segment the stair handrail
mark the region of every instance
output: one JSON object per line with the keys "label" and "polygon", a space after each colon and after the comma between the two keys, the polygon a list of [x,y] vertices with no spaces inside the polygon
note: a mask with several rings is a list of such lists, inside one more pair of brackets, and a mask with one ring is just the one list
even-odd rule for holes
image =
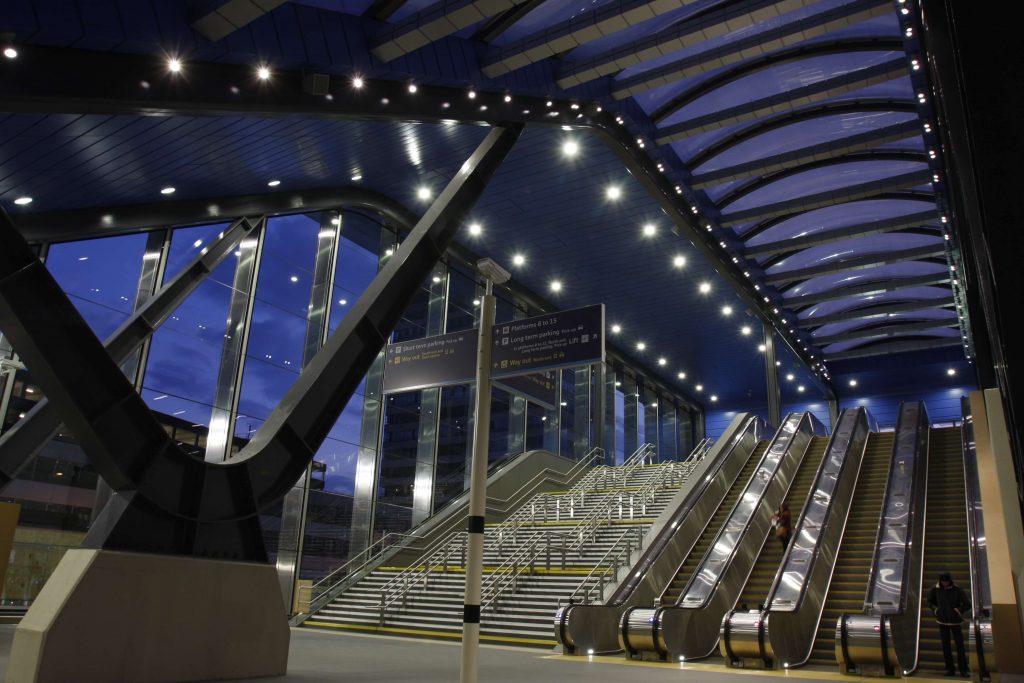
{"label": "stair handrail", "polygon": [[681,461],[685,463],[692,462],[695,464],[700,462],[709,451],[716,441],[710,437],[706,437],[700,441],[686,458]]}
{"label": "stair handrail", "polygon": [[[597,575],[598,591],[598,598],[602,599],[605,586],[605,578],[609,573],[607,568],[611,567],[611,581],[615,581],[619,567],[619,561],[624,555],[623,566],[628,565],[633,552],[641,547],[642,539],[642,531],[638,526],[625,531],[614,541],[612,545],[591,571],[581,581],[573,592],[566,598],[559,598],[558,605],[567,604],[590,604],[590,596],[594,579]],[[577,603],[577,599],[582,591],[582,600]]]}
{"label": "stair handrail", "polygon": [[[496,532],[500,535],[508,528],[517,528],[525,523],[524,520],[535,521],[534,512],[530,505],[535,500],[553,494],[541,493],[532,498],[512,515],[495,528]],[[574,465],[567,476],[572,477],[576,472],[584,467],[603,462],[605,453],[603,448],[597,447],[590,451]],[[598,465],[578,481],[567,493],[557,495],[572,495],[590,488],[593,480],[606,467]]]}
{"label": "stair handrail", "polygon": [[[527,571],[532,572],[536,562],[542,552],[546,552],[553,536],[559,536],[558,532],[544,532],[538,531],[530,537],[521,545],[500,565],[493,569],[481,586],[481,612],[494,608],[498,600],[509,586],[518,586],[518,576]],[[545,546],[542,550],[541,544]]]}
{"label": "stair handrail", "polygon": [[[464,554],[466,533],[459,531],[452,531],[427,548],[416,561],[385,584],[381,589],[380,619],[383,620],[388,608],[400,600],[405,600],[408,592],[421,582],[426,583],[439,565],[447,572],[447,560],[455,549]],[[604,451],[600,448],[594,448],[576,463],[566,475],[570,479],[582,469],[597,461],[603,461]],[[485,534],[485,543],[488,535],[501,537],[509,528],[515,529],[522,525],[510,518]],[[514,500],[520,492],[534,485],[534,477],[517,489],[507,500]],[[528,508],[531,502],[548,494],[538,493],[523,503],[520,511]],[[417,581],[412,581],[410,577],[415,577]],[[331,593],[338,593],[332,589]]]}
{"label": "stair handrail", "polygon": [[[412,542],[423,539],[423,536],[398,532],[389,532],[382,537],[368,546],[355,556],[323,578],[310,586],[300,586],[299,591],[309,591],[309,613],[313,613],[322,608],[331,599],[326,597],[343,585],[347,580],[360,574],[363,569],[377,561],[381,555],[399,545],[410,548]],[[335,581],[335,577],[354,565],[355,566]]]}

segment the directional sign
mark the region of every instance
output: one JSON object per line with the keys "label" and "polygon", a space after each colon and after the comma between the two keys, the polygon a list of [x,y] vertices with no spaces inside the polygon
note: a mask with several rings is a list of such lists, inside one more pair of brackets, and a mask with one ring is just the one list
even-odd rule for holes
{"label": "directional sign", "polygon": [[476,371],[476,359],[478,343],[477,331],[472,329],[465,331],[386,345],[385,355],[384,393],[394,393],[430,387],[474,382]]}
{"label": "directional sign", "polygon": [[549,409],[554,409],[557,402],[557,372],[548,370],[543,372],[507,377],[500,380],[495,380],[494,384],[513,393],[523,395]]}
{"label": "directional sign", "polygon": [[495,325],[492,332],[492,352],[491,365],[492,377],[496,378],[567,367],[604,362],[604,306],[600,304],[592,306],[549,314],[512,322]]}

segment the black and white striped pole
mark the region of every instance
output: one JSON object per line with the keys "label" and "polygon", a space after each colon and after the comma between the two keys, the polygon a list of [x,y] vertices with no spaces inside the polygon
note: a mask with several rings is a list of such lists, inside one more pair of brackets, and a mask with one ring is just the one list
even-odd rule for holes
{"label": "black and white striped pole", "polygon": [[493,283],[502,284],[510,278],[510,274],[489,258],[477,262],[477,269],[486,279],[485,295],[481,299],[475,399],[473,455],[471,467],[469,511],[467,520],[468,550],[466,566],[462,650],[460,683],[476,683],[478,678],[478,659],[481,613],[481,594],[483,561],[489,433],[491,406],[491,376],[490,367],[492,336],[495,314],[495,299],[493,295]]}

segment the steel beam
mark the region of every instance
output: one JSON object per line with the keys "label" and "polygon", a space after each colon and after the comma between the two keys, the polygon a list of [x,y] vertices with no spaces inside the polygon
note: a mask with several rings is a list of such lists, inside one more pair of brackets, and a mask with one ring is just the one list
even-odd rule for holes
{"label": "steel beam", "polygon": [[816,246],[860,237],[921,227],[935,227],[928,224],[936,221],[938,217],[936,211],[925,211],[886,220],[857,224],[792,238],[755,245],[744,246],[744,252],[747,257],[758,257],[797,251]]}
{"label": "steel beam", "polygon": [[797,325],[802,329],[811,329],[829,324],[859,320],[870,321],[876,318],[887,318],[895,314],[925,310],[943,309],[955,306],[953,299],[939,298],[918,300],[886,305],[877,305],[861,307],[840,313],[817,317],[811,317],[799,320]]}
{"label": "steel beam", "polygon": [[[737,63],[785,47],[791,46],[877,17],[892,14],[892,3],[885,0],[857,0],[847,4],[786,23],[767,30],[745,35],[720,46],[705,49],[683,58],[616,82],[612,94],[616,99],[622,99],[727,65]],[[712,35],[724,35],[731,32],[729,22],[719,22],[708,31],[701,27],[687,37],[689,41],[675,40],[670,52],[687,46],[705,42]],[[753,17],[752,23],[759,23],[762,12],[772,17],[780,14],[772,9],[778,6],[795,9],[810,3],[800,0],[796,2],[775,3]],[[583,81],[567,75],[558,79],[559,86],[569,87]],[[645,60],[663,54],[659,45],[646,53]]]}
{"label": "steel beam", "polygon": [[283,4],[286,0],[226,0],[205,12],[191,23],[192,28],[209,41],[216,42],[225,38],[240,28],[248,24]]}
{"label": "steel beam", "polygon": [[636,66],[649,59],[699,44],[712,36],[719,36],[737,28],[749,27],[763,20],[810,4],[806,0],[782,3],[775,0],[749,0],[730,4],[724,8],[702,13],[698,16],[687,19],[653,35],[569,65],[558,73],[558,86],[569,88]]}
{"label": "steel beam", "polygon": [[895,112],[917,114],[917,104],[911,100],[878,98],[861,99],[819,104],[786,111],[780,114],[756,120],[752,123],[729,134],[717,141],[704,147],[686,162],[688,168],[697,169],[719,154],[759,136],[792,125],[806,121],[827,117],[870,112]]}
{"label": "steel beam", "polygon": [[225,464],[209,464],[179,450],[7,217],[0,211],[0,325],[33,370],[33,375],[85,449],[97,471],[117,492],[87,534],[84,546],[259,561],[267,559],[258,514],[283,496],[296,483],[375,358],[419,285],[448,246],[463,220],[519,136],[519,126],[492,130],[359,299],[323,349],[307,367],[247,447]]}
{"label": "steel beam", "polygon": [[229,115],[349,120],[354,117],[390,121],[495,123],[532,123],[545,126],[590,125],[589,114],[567,101],[517,95],[507,103],[504,91],[480,91],[475,98],[468,98],[465,89],[422,84],[412,97],[405,82],[365,79],[362,89],[354,89],[349,77],[329,76],[329,98],[305,92],[306,72],[275,69],[271,77],[272,88],[256,82],[250,65],[213,62],[184,62],[181,75],[172,76],[163,57],[20,44],[18,60],[0,59],[0,101],[5,112],[70,113],[151,116],[194,116]]}
{"label": "steel beam", "polygon": [[765,351],[764,357],[767,393],[768,421],[771,426],[781,425],[781,391],[779,381],[774,329],[769,324],[763,324],[762,328]]}
{"label": "steel beam", "polygon": [[375,0],[365,11],[363,16],[374,19],[378,21],[386,21],[403,6],[406,4],[407,0]]}
{"label": "steel beam", "polygon": [[[536,32],[499,49],[493,58],[486,61],[482,68],[484,75],[493,78],[568,51],[590,42],[664,14],[674,11],[696,0],[677,0],[673,3],[662,0],[614,0]],[[792,4],[803,0],[786,0]]]}
{"label": "steel beam", "polygon": [[775,285],[826,275],[842,273],[901,262],[938,257],[945,257],[946,253],[944,241],[940,241],[934,244],[897,251],[887,251],[839,260],[815,266],[766,274],[763,280],[764,284]]}
{"label": "steel beam", "polygon": [[[244,218],[239,218],[204,253],[195,259],[172,280],[136,309],[133,313],[105,342],[105,349],[115,364],[122,365],[129,361],[158,328],[222,261],[232,253],[240,241],[253,231],[253,223]],[[0,491],[2,491],[63,427],[58,409],[44,397],[26,415],[0,438]],[[130,380],[135,381],[134,372]]]}
{"label": "steel beam", "polygon": [[675,112],[718,89],[759,72],[785,64],[824,55],[849,54],[860,52],[882,52],[903,51],[904,47],[902,39],[897,38],[875,37],[852,38],[824,41],[811,44],[799,44],[792,48],[770,53],[760,58],[741,62],[733,67],[701,81],[662,104],[649,117],[658,125]]}
{"label": "steel beam", "polygon": [[661,145],[682,140],[693,135],[713,131],[757,118],[767,114],[776,114],[781,111],[793,110],[811,103],[826,100],[874,85],[905,77],[908,72],[907,59],[902,56],[882,63],[824,79],[802,86],[660,128],[655,140]]}
{"label": "steel beam", "polygon": [[389,62],[447,36],[513,8],[524,0],[439,0],[390,27],[384,32],[371,51],[374,57],[384,62]]}
{"label": "steel beam", "polygon": [[901,123],[796,149],[747,162],[695,175],[690,179],[689,186],[693,189],[702,189],[723,183],[748,177],[778,172],[802,166],[808,163],[836,159],[845,155],[875,148],[883,144],[918,137],[921,133],[921,123],[917,120],[909,120]]}
{"label": "steel beam", "polygon": [[943,329],[958,326],[958,320],[955,315],[951,318],[880,326],[867,329],[858,329],[838,334],[812,338],[815,344],[822,348],[832,344],[850,341],[883,338],[902,336],[919,333],[923,331],[935,329]]}
{"label": "steel beam", "polygon": [[851,299],[861,296],[868,296],[918,287],[950,284],[950,277],[948,273],[905,278],[895,278],[853,286],[842,286],[814,294],[790,296],[783,299],[783,303],[786,307],[793,308],[829,301]]}
{"label": "steel beam", "polygon": [[722,226],[733,226],[752,221],[794,214],[853,201],[870,198],[887,192],[932,183],[933,170],[926,168],[920,170],[855,185],[843,187],[793,199],[725,214],[719,220]]}
{"label": "steel beam", "polygon": [[827,361],[835,361],[855,359],[933,349],[951,347],[962,347],[961,337],[947,337],[936,339],[896,342],[884,344],[872,345],[865,348],[859,348],[841,352],[826,354]]}
{"label": "steel beam", "polygon": [[490,43],[534,10],[543,4],[547,0],[527,0],[521,4],[488,21],[474,34],[472,39],[481,42]]}

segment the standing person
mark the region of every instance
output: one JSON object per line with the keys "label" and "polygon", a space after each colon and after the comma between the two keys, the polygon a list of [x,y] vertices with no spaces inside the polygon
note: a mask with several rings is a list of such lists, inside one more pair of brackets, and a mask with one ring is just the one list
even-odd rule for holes
{"label": "standing person", "polygon": [[950,640],[952,636],[956,643],[960,676],[969,676],[962,629],[963,616],[971,610],[971,604],[965,592],[954,583],[949,572],[944,572],[939,575],[937,584],[931,589],[928,602],[939,625],[947,676],[955,675]]}
{"label": "standing person", "polygon": [[791,514],[786,503],[784,501],[773,515],[772,519],[775,529],[775,535],[780,540],[784,552],[788,545],[791,534]]}

